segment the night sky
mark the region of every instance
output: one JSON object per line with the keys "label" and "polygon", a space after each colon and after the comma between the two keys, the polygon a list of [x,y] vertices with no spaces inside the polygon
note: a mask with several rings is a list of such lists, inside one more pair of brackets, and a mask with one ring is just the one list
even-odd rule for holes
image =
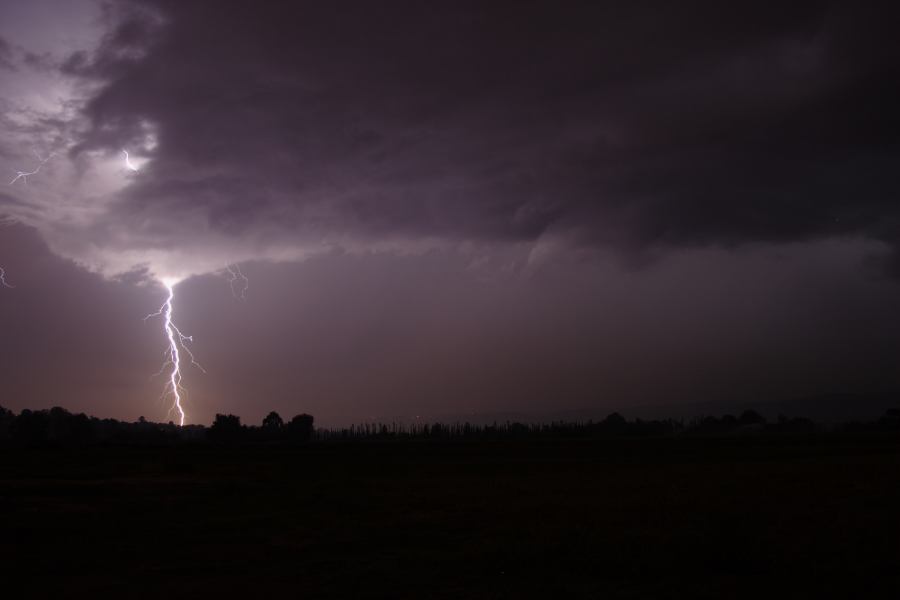
{"label": "night sky", "polygon": [[[256,423],[269,411],[311,413],[324,425],[375,418],[472,418],[504,412],[536,416],[709,402],[740,402],[835,393],[880,393],[900,389],[900,46],[889,3],[811,2],[558,2],[182,1],[0,0],[0,252],[10,289],[0,286],[0,404],[15,410],[58,406],[107,418],[169,420],[160,369],[167,342],[159,319],[144,321],[167,297],[162,282],[176,282],[175,317],[205,371],[185,369],[187,423],[207,423],[226,411]],[[238,265],[250,281],[244,299],[229,284],[227,265]],[[138,170],[127,169],[123,149]]]}

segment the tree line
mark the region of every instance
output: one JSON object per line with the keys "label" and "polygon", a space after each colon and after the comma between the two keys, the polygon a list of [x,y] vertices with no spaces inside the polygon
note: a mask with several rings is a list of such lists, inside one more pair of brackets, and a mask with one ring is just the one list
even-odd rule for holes
{"label": "tree line", "polygon": [[[299,414],[286,421],[276,412],[270,412],[259,425],[244,425],[237,415],[217,414],[211,426],[196,425],[178,426],[173,423],[153,423],[141,417],[136,423],[91,417],[82,413],[74,414],[60,407],[43,410],[24,409],[18,415],[0,406],[0,443],[25,445],[156,444],[192,443],[228,444],[243,443],[295,443],[379,440],[506,440],[552,438],[576,438],[661,437],[679,435],[725,435],[763,433],[814,433],[823,429],[807,418],[781,416],[771,422],[755,411],[749,410],[738,415],[706,416],[688,420],[628,420],[616,412],[599,421],[532,423],[508,422],[487,424],[457,423],[363,423],[341,428],[315,428],[313,415]],[[879,419],[869,422],[853,422],[831,427],[832,431],[849,432],[900,431],[900,409],[890,409]]]}
{"label": "tree line", "polygon": [[0,444],[39,445],[72,445],[117,444],[158,445],[182,443],[284,442],[289,443],[305,443],[314,439],[314,417],[305,413],[298,415],[285,423],[277,413],[270,413],[260,426],[242,426],[238,416],[218,414],[210,427],[199,425],[177,426],[173,422],[163,423],[150,422],[141,416],[135,423],[113,419],[101,419],[80,413],[74,414],[61,407],[56,407],[46,410],[23,409],[18,415],[0,405]]}

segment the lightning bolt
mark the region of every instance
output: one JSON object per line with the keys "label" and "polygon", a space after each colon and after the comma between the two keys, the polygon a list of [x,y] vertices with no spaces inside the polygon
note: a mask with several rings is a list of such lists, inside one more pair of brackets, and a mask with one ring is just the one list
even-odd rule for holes
{"label": "lightning bolt", "polygon": [[146,316],[145,321],[154,317],[163,317],[164,331],[168,342],[168,346],[164,353],[167,358],[157,375],[162,374],[169,366],[168,380],[161,396],[162,400],[170,396],[173,402],[169,415],[173,412],[177,413],[180,426],[184,425],[186,415],[184,411],[183,401],[186,396],[186,390],[182,384],[182,352],[188,357],[192,365],[205,373],[205,369],[196,361],[194,356],[187,344],[193,342],[193,338],[182,333],[173,320],[175,289],[176,283],[163,281],[169,295],[159,310]]}
{"label": "lightning bolt", "polygon": [[125,164],[126,168],[134,172],[136,172],[139,170],[138,167],[133,164],[130,159],[129,154],[127,150],[123,150],[122,152],[124,156],[125,160]]}
{"label": "lightning bolt", "polygon": [[[37,166],[31,171],[16,171],[16,175],[9,183],[11,186],[21,179],[23,184],[27,185],[27,178],[39,173],[41,169],[49,160],[55,156],[55,152],[51,153],[46,157],[42,157],[35,149],[33,152],[38,161]],[[0,266],[0,287],[14,288],[6,279],[6,271]],[[6,225],[15,221],[5,218],[0,218],[0,226]]]}
{"label": "lightning bolt", "polygon": [[227,273],[229,278],[229,282],[233,296],[242,300],[246,300],[246,293],[249,288],[249,279],[242,273],[239,265],[236,264],[232,265],[226,265],[225,270]]}
{"label": "lightning bolt", "polygon": [[15,177],[10,181],[9,185],[15,184],[19,179],[23,179],[23,184],[27,184],[27,177],[38,174],[45,163],[55,156],[55,153],[52,153],[45,158],[42,158],[38,152],[34,150],[34,153],[39,162],[37,166],[34,170],[29,172],[25,171],[17,171]]}

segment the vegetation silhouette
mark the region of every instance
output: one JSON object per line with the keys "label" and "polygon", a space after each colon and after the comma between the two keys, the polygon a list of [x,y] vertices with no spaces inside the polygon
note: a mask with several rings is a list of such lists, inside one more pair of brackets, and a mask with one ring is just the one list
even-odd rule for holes
{"label": "vegetation silhouette", "polygon": [[51,596],[67,597],[88,582],[100,597],[164,597],[173,593],[214,597],[303,595],[318,598],[574,598],[641,597],[758,598],[766,595],[802,597],[873,597],[870,587],[900,589],[900,523],[895,515],[900,496],[900,410],[888,410],[881,418],[831,427],[785,416],[770,421],[754,412],[680,420],[630,420],[616,412],[599,421],[541,423],[363,423],[341,428],[316,428],[311,414],[285,419],[271,412],[257,425],[244,424],[237,415],[221,414],[208,426],[98,419],[56,408],[46,410],[0,411],[0,506],[4,524],[0,554],[10,582],[40,582]]}
{"label": "vegetation silhouette", "polygon": [[314,416],[302,412],[286,422],[273,410],[263,419],[260,426],[244,425],[238,415],[217,414],[211,426],[195,425],[177,426],[173,423],[153,423],[141,416],[136,423],[91,417],[81,413],[74,414],[59,406],[44,410],[23,409],[18,415],[0,406],[0,443],[22,445],[48,445],[81,446],[97,444],[167,445],[182,443],[204,444],[309,443],[313,442],[430,440],[436,441],[636,438],[770,434],[808,434],[834,432],[900,432],[900,409],[891,409],[878,419],[868,422],[850,422],[826,427],[806,418],[780,415],[772,423],[757,412],[748,409],[739,415],[705,416],[689,420],[628,420],[616,411],[600,421],[533,423],[507,422],[490,424],[456,423],[361,423],[339,428],[314,428]]}
{"label": "vegetation silhouette", "polygon": [[272,411],[263,419],[262,423],[262,427],[267,430],[272,431],[280,431],[284,424],[283,420],[280,415],[276,411]]}

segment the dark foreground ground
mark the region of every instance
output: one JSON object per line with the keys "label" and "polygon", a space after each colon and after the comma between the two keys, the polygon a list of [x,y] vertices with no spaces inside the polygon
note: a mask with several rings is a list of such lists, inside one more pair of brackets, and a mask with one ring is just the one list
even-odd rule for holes
{"label": "dark foreground ground", "polygon": [[867,435],[855,437],[802,437],[533,442],[315,444],[307,447],[245,447],[97,448],[77,450],[0,450],[0,561],[4,589],[28,585],[22,597],[99,595],[125,597],[455,598],[750,597],[900,597],[900,438]]}

